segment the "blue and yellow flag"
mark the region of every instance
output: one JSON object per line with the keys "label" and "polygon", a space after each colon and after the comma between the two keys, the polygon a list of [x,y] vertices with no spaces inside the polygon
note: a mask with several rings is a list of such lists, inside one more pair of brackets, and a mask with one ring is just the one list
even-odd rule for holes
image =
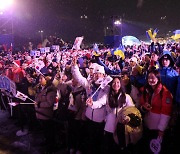
{"label": "blue and yellow flag", "polygon": [[153,34],[153,38],[156,38],[156,36],[159,30],[156,28],[155,30],[154,28]]}
{"label": "blue and yellow flag", "polygon": [[120,59],[121,57],[123,61],[125,59],[124,50],[124,46],[120,44],[121,45],[117,48],[111,51],[111,55],[115,55],[120,57]]}
{"label": "blue and yellow flag", "polygon": [[146,31],[146,35],[148,38],[149,39],[154,40],[155,39],[157,34],[159,30],[157,28],[155,29],[154,30],[152,34],[152,29],[150,29]]}
{"label": "blue and yellow flag", "polygon": [[175,40],[180,39],[180,30],[176,30],[173,32],[174,34],[171,38]]}
{"label": "blue and yellow flag", "polygon": [[152,30],[150,29],[146,31],[146,34],[148,38],[149,39],[153,40],[153,37]]}

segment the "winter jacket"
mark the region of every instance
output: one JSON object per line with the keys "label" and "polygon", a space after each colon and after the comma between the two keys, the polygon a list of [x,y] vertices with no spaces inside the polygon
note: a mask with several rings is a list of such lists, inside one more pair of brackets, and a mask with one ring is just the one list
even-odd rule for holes
{"label": "winter jacket", "polygon": [[[153,93],[151,99],[150,96],[151,94],[146,90],[147,94],[146,92],[145,98],[142,94],[140,101],[141,106],[147,102],[150,103],[150,104],[152,108],[149,112],[145,112],[144,123],[145,121],[145,126],[151,130],[157,130],[164,131],[167,127],[171,116],[172,110],[172,99],[173,99],[172,95],[167,88],[160,83],[156,88]],[[144,87],[141,90],[143,94],[144,92]]]}
{"label": "winter jacket", "polygon": [[81,86],[71,86],[72,90],[72,91],[70,95],[70,101],[68,109],[72,111],[73,113],[74,111],[74,118],[77,120],[85,120],[85,116],[86,104],[86,93],[85,89]]}
{"label": "winter jacket", "polygon": [[175,97],[177,88],[178,78],[178,74],[173,68],[169,67],[164,67],[160,69],[159,70],[160,74],[162,83],[166,86],[168,90],[172,93],[173,97]]}
{"label": "winter jacket", "polygon": [[[159,70],[161,78],[162,83],[163,83],[172,94],[175,100],[176,97],[176,93],[178,80],[178,73],[173,69],[174,63],[174,61],[172,57],[170,52],[168,51],[164,51],[162,55],[159,60],[159,63],[161,67]],[[162,62],[163,56],[164,56],[167,55],[169,57],[170,61],[170,66],[168,67],[164,67],[162,66]]]}
{"label": "winter jacket", "polygon": [[[127,94],[126,95],[126,101],[125,105],[124,103],[122,107],[112,108],[110,108],[109,103],[109,102],[107,103],[106,108],[107,112],[106,121],[105,128],[104,130],[111,133],[114,133],[115,129],[115,125],[118,113],[125,107],[132,106],[134,106],[134,104],[131,97]],[[120,95],[117,97],[120,97],[121,93]]]}
{"label": "winter jacket", "polygon": [[46,120],[48,120],[52,118],[53,116],[53,108],[56,101],[56,96],[57,92],[55,87],[53,86],[48,86],[48,87],[42,90],[38,93],[36,94],[35,99],[35,100],[37,103],[36,111],[37,111],[36,115],[37,119]]}
{"label": "winter jacket", "polygon": [[[107,100],[107,95],[109,91],[109,86],[107,86],[103,89],[100,89],[98,92],[97,100],[93,101],[93,105],[90,107],[89,105],[86,109],[86,113],[85,114],[87,118],[95,122],[99,122],[99,123],[104,121],[106,113],[105,107]],[[73,76],[78,82],[81,85],[86,89],[86,92],[87,96],[88,96],[92,95],[92,91],[93,87],[91,83],[89,83],[87,79],[82,76],[77,65],[76,66],[72,66],[72,72]]]}

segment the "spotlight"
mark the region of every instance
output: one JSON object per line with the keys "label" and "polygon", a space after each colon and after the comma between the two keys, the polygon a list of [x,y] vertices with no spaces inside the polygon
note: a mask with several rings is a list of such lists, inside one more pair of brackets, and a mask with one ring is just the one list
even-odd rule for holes
{"label": "spotlight", "polygon": [[14,0],[0,0],[0,11],[5,10],[12,6],[14,2]]}
{"label": "spotlight", "polygon": [[116,26],[121,25],[121,21],[120,20],[116,20],[114,23],[114,25],[118,25]]}

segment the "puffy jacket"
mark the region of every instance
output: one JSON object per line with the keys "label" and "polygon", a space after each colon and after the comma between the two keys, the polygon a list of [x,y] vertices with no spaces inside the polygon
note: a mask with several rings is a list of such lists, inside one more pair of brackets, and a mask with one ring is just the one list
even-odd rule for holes
{"label": "puffy jacket", "polygon": [[163,83],[172,94],[175,99],[176,94],[178,79],[178,74],[173,68],[169,67],[162,67],[164,68],[160,68],[159,70],[161,78],[162,83]]}
{"label": "puffy jacket", "polygon": [[[100,89],[98,93],[97,100],[95,101],[93,101],[93,105],[90,107],[89,105],[86,109],[86,113],[85,114],[87,118],[95,122],[103,122],[105,118],[106,112],[105,106],[107,101],[107,95],[109,91],[109,86],[107,86],[103,89]],[[90,95],[92,91],[92,87],[91,83],[89,83],[87,79],[82,76],[77,65],[76,66],[72,66],[72,72],[73,76],[78,82],[81,85],[86,89],[86,94],[89,95]]]}
{"label": "puffy jacket", "polygon": [[[147,91],[147,95],[146,93],[145,97],[142,95],[140,101],[141,106],[147,102],[150,102],[152,109],[148,112],[145,113],[144,121],[146,126],[151,130],[158,130],[163,131],[167,128],[170,118],[172,111],[172,99],[173,99],[172,95],[167,88],[160,83],[154,91],[153,95],[152,93],[152,98],[150,98],[150,95]],[[143,93],[145,89],[144,90],[144,86],[141,90],[142,90],[142,93]]]}
{"label": "puffy jacket", "polygon": [[108,132],[114,133],[116,125],[116,121],[118,113],[125,107],[132,106],[134,106],[134,104],[131,97],[127,94],[126,95],[126,103],[122,106],[124,107],[110,108],[110,105],[109,107],[108,102],[106,106],[107,114],[106,119],[105,130]]}
{"label": "puffy jacket", "polygon": [[56,88],[52,86],[50,86],[44,89],[40,92],[36,94],[35,99],[35,100],[38,104],[36,108],[37,113],[36,114],[37,119],[46,120],[51,119],[53,116],[53,108],[56,101],[56,97],[57,91],[56,93]]}
{"label": "puffy jacket", "polygon": [[[159,57],[159,62],[160,66],[161,66],[159,70],[161,78],[162,83],[163,83],[172,94],[175,100],[176,98],[176,94],[178,79],[178,74],[173,68],[174,64],[174,60],[170,52],[168,51],[164,51],[160,58]],[[170,64],[169,67],[164,67],[162,66],[162,62],[163,56],[164,56],[166,55],[168,56],[170,60]]]}

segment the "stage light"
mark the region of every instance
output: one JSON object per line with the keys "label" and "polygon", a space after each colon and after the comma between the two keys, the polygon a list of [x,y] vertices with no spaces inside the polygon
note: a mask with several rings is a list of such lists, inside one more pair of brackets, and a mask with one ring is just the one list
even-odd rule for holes
{"label": "stage light", "polygon": [[0,11],[5,10],[12,6],[14,2],[14,0],[0,0]]}
{"label": "stage light", "polygon": [[120,20],[116,20],[114,23],[114,25],[118,25],[116,26],[121,25],[121,21]]}

